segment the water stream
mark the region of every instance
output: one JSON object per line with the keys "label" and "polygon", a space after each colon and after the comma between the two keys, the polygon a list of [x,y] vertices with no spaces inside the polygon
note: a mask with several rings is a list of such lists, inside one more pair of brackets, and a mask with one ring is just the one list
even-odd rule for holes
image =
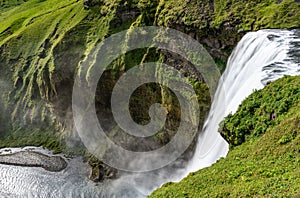
{"label": "water stream", "polygon": [[268,83],[287,75],[300,75],[300,62],[299,64],[300,51],[299,47],[300,41],[300,30],[262,30],[255,32],[251,32],[245,35],[232,53],[228,61],[226,69],[219,81],[218,87],[214,97],[213,103],[209,115],[199,136],[196,151],[188,166],[188,172],[196,171],[204,167],[209,166],[221,157],[225,157],[228,151],[228,145],[218,132],[219,123],[230,113],[234,113],[243,100],[255,90],[262,89]]}
{"label": "water stream", "polygon": [[[211,110],[199,137],[195,153],[191,160],[185,168],[179,170],[175,170],[170,166],[159,170],[146,173],[132,173],[124,174],[121,178],[114,180],[108,180],[103,183],[96,184],[88,180],[89,169],[88,165],[83,162],[81,158],[67,159],[68,163],[68,167],[61,172],[53,173],[40,168],[0,165],[0,197],[32,197],[51,198],[86,197],[90,198],[95,197],[145,197],[164,183],[170,181],[179,181],[189,173],[211,165],[222,157],[225,157],[228,151],[228,145],[218,133],[218,125],[223,118],[230,113],[234,113],[242,101],[256,89],[262,89],[266,83],[275,80],[285,75],[300,75],[300,52],[299,48],[300,44],[300,30],[295,30],[291,31],[287,30],[262,30],[257,32],[253,32],[246,34],[236,47],[229,59],[226,70],[220,79],[218,88],[214,98]],[[38,148],[34,148],[40,151],[51,155],[48,151]]]}

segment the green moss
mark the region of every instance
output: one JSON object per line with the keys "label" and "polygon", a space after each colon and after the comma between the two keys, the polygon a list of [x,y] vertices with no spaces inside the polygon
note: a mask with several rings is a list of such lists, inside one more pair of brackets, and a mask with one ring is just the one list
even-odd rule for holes
{"label": "green moss", "polygon": [[[102,1],[93,5],[88,11],[84,9],[82,2],[74,0],[61,1],[57,0],[41,1],[37,0],[21,1],[2,1],[1,5],[6,8],[1,11],[0,40],[0,45],[3,49],[2,55],[12,71],[12,78],[15,88],[13,97],[16,102],[12,117],[16,118],[21,112],[34,107],[40,99],[48,100],[57,94],[57,82],[63,80],[62,75],[56,75],[63,71],[62,67],[70,67],[74,70],[85,55],[87,55],[94,46],[105,37],[109,35],[131,27],[157,24],[181,29],[186,32],[195,31],[200,35],[220,26],[226,22],[233,24],[235,29],[249,30],[250,26],[254,28],[271,28],[294,27],[299,25],[299,4],[291,0],[285,0],[279,4],[275,4],[275,0],[270,0],[262,2],[253,0],[243,3],[231,0],[221,1],[189,1],[185,0],[151,1],[147,0],[125,1]],[[144,61],[145,55],[150,52],[147,48],[136,53],[132,52],[114,62],[111,67],[116,70],[124,70]],[[60,50],[70,48],[66,53],[78,55],[69,65],[58,63],[63,60],[59,56],[65,52]],[[139,14],[135,17],[123,21],[120,12],[127,12],[131,9]],[[222,70],[224,66],[224,58],[218,58],[218,62]],[[68,36],[72,36],[77,43],[73,42]],[[220,38],[225,40],[229,38],[223,38],[221,33]],[[259,13],[259,17],[253,14]],[[147,56],[151,57],[152,53]],[[36,116],[41,116],[35,113]]]}
{"label": "green moss", "polygon": [[252,30],[256,30],[264,28],[286,28],[299,27],[299,22],[298,18],[300,13],[300,4],[292,0],[285,0],[278,4],[276,0],[257,1],[259,0],[243,1],[228,0],[224,1],[218,0],[215,3],[215,8],[216,17],[213,22],[213,26],[219,26],[225,22],[231,23],[235,23],[237,30],[241,28],[245,31]]}
{"label": "green moss", "polygon": [[[12,78],[15,88],[13,97],[16,102],[12,117],[17,118],[22,112],[31,111],[31,121],[41,114],[36,112],[37,108],[40,104],[40,99],[49,99],[50,94],[55,92],[55,87],[51,77],[55,69],[53,66],[53,50],[62,39],[68,31],[78,24],[86,15],[80,2],[72,1],[29,1],[18,7],[15,7],[13,12],[10,10],[1,13],[0,20],[6,19],[1,24],[0,29],[1,35],[9,30],[11,34],[0,37],[0,44],[4,49],[2,56],[5,57],[7,64],[12,72]],[[24,113],[24,120],[27,119],[26,113]]]}
{"label": "green moss", "polygon": [[55,150],[57,151],[62,149],[62,145],[59,140],[59,138],[55,133],[55,131],[49,129],[27,128],[19,128],[6,134],[1,136],[0,141],[0,146],[1,148],[10,147],[15,147],[34,146],[38,146],[36,147],[42,146],[48,149]]}
{"label": "green moss", "polygon": [[255,30],[263,28],[286,28],[299,27],[300,4],[292,0],[285,0],[280,3],[276,3],[278,0],[271,0],[261,1],[257,0],[245,1],[230,0],[200,1],[194,1],[182,0],[178,1],[172,0],[161,1],[159,8],[158,20],[158,24],[161,25],[184,24],[185,28],[189,28],[191,29],[196,28],[200,29],[207,28],[219,28],[226,23],[230,26],[234,25],[234,29],[238,30],[242,28],[244,30]]}
{"label": "green moss", "polygon": [[7,9],[13,8],[22,4],[23,3],[24,3],[28,0],[1,0],[0,3],[0,11],[9,10]]}
{"label": "green moss", "polygon": [[[254,93],[242,103],[237,113],[226,118],[227,125],[231,124],[235,125],[234,130],[239,130],[244,125],[252,120],[257,120],[257,124],[250,130],[248,134],[252,134],[259,128],[261,124],[260,120],[269,115],[264,109],[269,109],[276,112],[280,111],[273,123],[266,124],[265,129],[258,134],[247,138],[247,141],[238,146],[233,147],[225,159],[222,159],[212,166],[191,174],[179,183],[169,183],[154,192],[150,197],[254,197],[291,197],[299,195],[300,183],[299,154],[300,132],[300,115],[299,111],[300,105],[299,85],[300,77],[286,77],[270,84],[262,90]],[[293,101],[287,106],[283,113],[280,109],[281,104],[286,104],[286,99]],[[235,123],[232,119],[234,117],[239,117],[239,123]],[[243,116],[240,115],[244,112]]]}
{"label": "green moss", "polygon": [[[10,135],[6,134],[0,142],[0,147],[9,146],[42,145],[55,149],[55,153],[64,150],[59,141],[64,136],[71,135],[71,129],[66,127],[70,118],[67,116],[71,101],[72,84],[77,71],[81,71],[80,63],[90,52],[93,47],[110,35],[126,29],[141,26],[157,25],[175,28],[188,34],[202,42],[207,37],[218,38],[221,42],[220,46],[205,46],[209,48],[220,48],[221,55],[216,55],[211,51],[221,70],[224,68],[225,62],[235,44],[246,31],[264,28],[288,28],[300,26],[299,19],[300,10],[299,3],[289,0],[284,0],[276,5],[277,0],[261,1],[257,0],[245,1],[227,0],[223,1],[219,0],[212,1],[208,0],[199,1],[193,0],[158,0],[154,1],[144,0],[123,1],[119,0],[102,0],[85,10],[82,1],[72,0],[1,0],[0,5],[0,69],[3,79],[8,85],[1,85],[1,113],[0,120],[8,124],[0,132],[10,131]],[[148,48],[126,53],[111,64],[110,81],[106,84],[110,86],[116,81],[119,74],[140,63],[152,61],[169,61],[164,53]],[[165,131],[157,135],[158,141],[165,142],[172,134],[171,129],[177,128],[176,121],[180,117],[179,107],[173,95],[165,89],[159,89],[159,94],[150,87],[144,90],[144,94],[149,94],[151,98],[158,98],[169,110],[173,121],[169,121]],[[205,111],[201,111],[200,119],[202,122],[208,109],[210,101],[207,88],[204,83],[194,79],[190,79],[197,93],[200,106]],[[143,114],[139,115],[141,102],[141,97],[134,97],[133,104],[134,117],[142,123],[147,121],[147,115]],[[283,114],[289,107],[289,100],[278,108]],[[254,132],[259,134],[264,132],[269,125],[262,125]],[[292,139],[288,136],[280,140],[281,144],[288,144]],[[27,126],[45,125],[44,129],[37,129]],[[143,105],[143,110],[148,107],[148,103]],[[84,153],[81,148],[75,153]],[[88,73],[86,78],[93,74]]]}
{"label": "green moss", "polygon": [[240,106],[237,112],[233,115],[229,115],[221,124],[220,131],[222,135],[232,146],[239,145],[244,142],[247,138],[251,138],[254,136],[259,136],[262,134],[264,134],[269,127],[277,125],[281,121],[281,117],[287,114],[292,107],[298,104],[300,97],[300,89],[299,85],[300,81],[299,78],[291,77],[286,77],[273,84],[267,85],[265,89],[257,91],[246,99]]}

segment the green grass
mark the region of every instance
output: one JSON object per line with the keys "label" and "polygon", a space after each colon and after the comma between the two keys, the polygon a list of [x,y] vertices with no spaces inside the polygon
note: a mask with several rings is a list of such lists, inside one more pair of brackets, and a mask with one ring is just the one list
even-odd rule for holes
{"label": "green grass", "polygon": [[[232,142],[230,151],[226,158],[220,160],[212,166],[191,174],[179,183],[169,183],[154,192],[150,197],[236,197],[291,197],[300,195],[300,127],[300,97],[299,93],[300,83],[300,77],[285,77],[273,83],[272,83],[262,90],[257,91],[244,101],[235,114],[226,118],[226,125],[232,124],[232,116],[241,122],[233,126],[232,131],[238,130],[244,125],[252,121],[258,124],[248,131],[243,131],[244,134],[249,134],[245,142],[241,142],[236,146],[236,141],[229,141]],[[253,133],[261,126],[261,122],[268,113],[264,114],[265,108],[269,108],[276,112],[280,112],[274,122],[267,124],[265,130],[260,133]],[[290,105],[286,105],[286,100],[291,101]],[[283,111],[281,106],[286,106]]]}
{"label": "green grass", "polygon": [[283,0],[281,3],[277,4],[277,0],[266,0],[262,1],[258,0],[216,0],[212,2],[207,0],[200,1],[178,0],[169,0],[167,1],[160,1],[157,16],[159,25],[171,25],[180,24],[184,25],[187,30],[191,29],[218,28],[228,22],[227,26],[236,30],[242,29],[245,31],[262,29],[263,28],[286,28],[299,27],[300,23],[299,21],[300,13],[300,4],[292,0]]}
{"label": "green grass", "polygon": [[[12,119],[12,126],[3,129],[0,139],[0,147],[43,146],[54,151],[56,153],[61,152],[65,146],[60,133],[56,133],[58,129],[55,116],[51,112],[53,108],[52,104],[48,101],[55,91],[55,81],[58,79],[52,79],[57,71],[54,65],[55,60],[54,53],[61,44],[72,29],[78,25],[89,13],[83,9],[82,2],[74,0],[50,0],[46,1],[36,0],[19,3],[21,1],[9,1],[11,6],[0,10],[0,40],[2,62],[0,69],[9,75],[4,77],[9,85],[11,80],[14,86],[1,91],[2,97],[6,103],[7,110],[2,106],[0,111],[7,111],[6,120]],[[38,127],[34,122],[37,122],[44,126]]]}
{"label": "green grass", "polygon": [[286,115],[290,110],[292,108],[299,103],[300,95],[300,87],[298,78],[292,77],[286,77],[275,83],[271,85],[267,85],[263,91],[259,90],[247,98],[240,106],[238,111],[233,115],[227,116],[225,120],[221,124],[219,130],[224,138],[233,146],[239,145],[253,137],[259,136],[267,131],[268,128],[277,125],[282,121],[282,117]]}
{"label": "green grass", "polygon": [[[65,93],[64,81],[72,81],[76,71],[81,66],[79,64],[95,45],[99,43],[102,39],[112,34],[131,27],[149,25],[153,24],[156,4],[149,3],[149,1],[143,1],[127,5],[123,2],[106,0],[101,5],[90,8],[90,10],[84,10],[83,2],[75,0],[48,0],[44,1],[36,0],[31,0],[24,2],[11,3],[7,9],[1,10],[0,19],[1,23],[0,28],[0,43],[1,49],[0,54],[2,62],[0,65],[0,71],[4,71],[9,74],[5,77],[7,81],[12,83],[12,86],[3,91],[2,96],[7,104],[5,105],[12,109],[11,114],[12,122],[17,125],[25,123],[30,124],[38,119],[56,130],[65,130],[56,126],[64,125],[63,121],[65,112],[56,106],[56,101],[64,107],[70,105],[65,102],[60,101],[68,100]],[[133,66],[140,63],[144,60],[156,60],[159,55],[156,57],[151,57],[152,52],[148,49],[140,49],[136,55],[130,52],[113,62],[111,67],[115,70],[119,70],[128,69]],[[121,23],[121,25],[116,25],[118,20],[123,20],[121,14],[116,12],[120,10],[125,12],[129,9],[128,6],[133,8],[142,10],[141,14],[135,18],[129,18]],[[28,145],[31,141],[29,139],[34,136],[28,135]],[[71,135],[69,130],[63,135]],[[86,78],[92,75],[88,72]],[[11,112],[6,109],[1,110]],[[26,127],[22,130],[27,131]],[[24,133],[24,138],[27,134],[28,133]],[[14,131],[9,128],[8,131]]]}
{"label": "green grass", "polygon": [[[105,37],[122,30],[131,27],[158,24],[156,25],[175,27],[181,26],[186,33],[193,31],[201,35],[212,29],[216,29],[226,22],[233,28],[237,30],[241,29],[248,30],[251,25],[254,29],[265,28],[287,28],[300,26],[300,4],[290,0],[285,0],[279,4],[275,4],[276,0],[261,1],[255,0],[242,2],[231,0],[221,1],[217,0],[212,4],[209,0],[199,1],[176,0],[160,1],[138,0],[132,1],[106,0],[89,10],[84,10],[83,2],[75,0],[30,0],[26,1],[18,0],[1,0],[2,9],[0,11],[0,45],[2,49],[1,57],[5,57],[6,64],[12,72],[12,81],[16,88],[14,98],[17,102],[12,116],[16,118],[20,111],[36,105],[33,99],[38,95],[41,99],[48,100],[57,93],[56,84],[64,78],[57,74],[60,70],[55,50],[73,38],[67,38],[73,30],[78,31],[78,26],[85,29],[78,34],[72,34],[76,39],[79,35],[84,41],[80,45],[80,51],[75,52],[80,58],[68,66],[72,70],[77,67],[83,56],[89,53],[92,48]],[[119,61],[115,61],[113,68],[128,68],[130,64],[140,62],[145,52],[141,52],[140,56],[133,56],[121,57]],[[140,10],[140,15],[135,18],[123,22],[119,25],[112,27],[116,18],[120,19],[118,11],[124,12],[128,9]],[[215,57],[222,71],[225,63],[224,57]],[[226,55],[230,54],[230,49],[222,49]],[[222,38],[225,34],[220,33],[220,39],[227,40],[229,38]],[[237,32],[233,32],[232,36],[236,37]]]}
{"label": "green grass", "polygon": [[278,0],[267,0],[263,1],[255,0],[248,1],[244,0],[240,1],[236,0],[218,0],[215,1],[216,13],[215,18],[212,24],[215,26],[218,26],[225,22],[232,22],[236,24],[237,28],[241,28],[245,31],[252,30],[256,30],[264,28],[286,28],[299,27],[299,20],[297,20],[300,16],[300,4],[292,0],[285,0],[280,3],[276,3]]}
{"label": "green grass", "polygon": [[[60,144],[64,136],[72,136],[72,129],[66,127],[70,118],[66,117],[67,111],[71,101],[70,96],[71,85],[78,69],[81,71],[80,63],[94,46],[110,35],[131,27],[155,25],[172,27],[197,37],[199,41],[203,41],[203,37],[212,36],[223,42],[224,46],[219,46],[224,53],[221,57],[215,57],[219,66],[223,71],[226,58],[230,53],[240,36],[250,29],[273,28],[291,28],[300,26],[300,4],[290,0],[284,0],[279,4],[275,4],[276,0],[258,1],[216,0],[211,5],[208,0],[199,1],[193,0],[158,0],[154,1],[146,0],[123,1],[119,0],[102,0],[100,4],[85,10],[82,1],[72,0],[0,0],[0,66],[1,80],[8,84],[1,85],[1,93],[0,120],[6,123],[5,130],[1,128],[0,132],[5,131],[11,134],[0,137],[0,147],[9,146],[41,145],[51,148],[63,148]],[[112,68],[118,71],[128,69],[137,64],[144,61],[162,59],[163,55],[149,49],[138,50],[137,56],[132,52],[122,56],[112,64]],[[207,89],[203,83],[192,81],[196,89],[200,92]],[[123,20],[128,11],[137,11],[137,16]],[[206,96],[199,99],[199,103],[206,107],[210,100]],[[35,122],[46,126],[34,128],[27,127]],[[164,97],[161,101],[168,101],[168,94],[160,93]],[[282,142],[288,141],[290,137],[282,138]],[[88,73],[86,78],[93,74]],[[118,74],[115,70],[112,74]],[[240,29],[241,34],[237,34]]]}
{"label": "green grass", "polygon": [[[4,49],[1,56],[5,58],[8,68],[5,70],[12,70],[11,79],[16,88],[14,98],[16,102],[14,111],[11,117],[16,118],[23,111],[25,111],[29,108],[33,109],[41,102],[33,100],[36,98],[49,99],[50,95],[56,92],[54,81],[51,77],[55,71],[53,51],[62,40],[66,34],[84,19],[88,13],[83,10],[82,3],[75,0],[68,0],[64,1],[54,0],[49,1],[31,0],[13,8],[1,12],[0,19],[1,23],[0,28],[0,46]],[[32,113],[32,115],[37,115],[37,113]],[[42,109],[46,107],[44,105]]]}
{"label": "green grass", "polygon": [[25,2],[29,0],[0,0],[0,11],[4,11],[9,9],[12,8],[16,7],[16,6],[20,5]]}
{"label": "green grass", "polygon": [[[57,141],[67,136],[73,136],[71,129],[65,128],[69,118],[65,118],[68,108],[71,87],[64,87],[66,82],[71,84],[77,69],[80,68],[79,64],[95,45],[101,41],[104,37],[128,28],[134,23],[136,19],[129,19],[120,26],[114,24],[117,9],[123,9],[119,1],[105,0],[102,5],[93,7],[89,10],[84,10],[83,2],[75,0],[47,0],[43,1],[37,0],[29,0],[25,2],[17,1],[1,1],[0,18],[0,71],[4,73],[3,78],[7,84],[1,91],[1,97],[2,101],[0,111],[5,113],[1,113],[1,121],[7,121],[9,126],[1,127],[0,147],[11,146],[23,146],[27,145],[40,146],[61,150],[63,141]],[[116,61],[114,68],[123,68],[125,63]],[[42,128],[32,123],[39,123],[44,126]],[[140,59],[144,58],[142,53]]]}
{"label": "green grass", "polygon": [[34,146],[38,147],[43,146],[43,147],[54,151],[54,153],[60,153],[64,147],[62,142],[60,142],[59,137],[54,133],[56,132],[50,129],[44,129],[28,128],[24,130],[24,128],[19,128],[8,134],[2,135],[1,134],[0,141],[0,148],[13,147],[17,147]]}

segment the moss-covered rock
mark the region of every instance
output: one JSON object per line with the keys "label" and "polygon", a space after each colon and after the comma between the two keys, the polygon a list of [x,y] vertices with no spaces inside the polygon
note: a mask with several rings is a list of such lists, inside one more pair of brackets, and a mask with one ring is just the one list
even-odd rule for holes
{"label": "moss-covered rock", "polygon": [[[74,144],[80,142],[73,129],[73,124],[71,106],[71,93],[75,76],[81,68],[80,64],[96,45],[105,38],[117,32],[133,27],[155,25],[174,28],[184,32],[202,43],[215,59],[222,69],[231,51],[239,40],[247,31],[265,28],[290,28],[299,26],[300,6],[298,2],[291,0],[278,1],[274,0],[263,1],[205,0],[201,1],[191,0],[98,0],[79,1],[75,0],[14,0],[10,1],[1,1],[0,16],[0,89],[1,100],[0,115],[0,121],[4,123],[0,130],[2,143],[0,147],[14,145],[12,134],[16,133],[18,138],[22,140],[22,146],[26,143],[45,146],[55,144],[59,151],[66,147],[52,142],[52,138]],[[146,61],[159,61],[170,64],[177,68],[182,69],[194,85],[197,92],[201,94],[199,101],[201,112],[200,118],[201,124],[210,105],[208,89],[201,76],[192,72],[192,66],[186,61],[182,60],[175,54],[149,49],[126,53],[112,63],[102,80],[104,89],[103,95],[97,93],[96,104],[99,118],[106,116],[108,133],[115,134],[115,127],[110,108],[110,91],[121,74],[135,65]],[[169,110],[169,119],[164,130],[157,134],[152,140],[159,145],[166,143],[174,134],[180,115],[175,96],[164,88],[152,86],[144,87],[137,91],[139,96],[133,97],[131,101],[131,109],[134,119],[140,123],[148,122],[148,116],[144,111],[154,101],[161,101]],[[50,138],[36,142],[32,140],[37,131],[48,134]],[[144,100],[142,105],[141,100],[146,94],[150,100]]]}
{"label": "moss-covered rock", "polygon": [[118,173],[117,170],[113,169],[110,167],[104,164],[98,159],[93,156],[89,156],[88,158],[88,162],[91,167],[89,178],[91,180],[95,182],[100,182],[106,179],[113,179],[118,177]]}

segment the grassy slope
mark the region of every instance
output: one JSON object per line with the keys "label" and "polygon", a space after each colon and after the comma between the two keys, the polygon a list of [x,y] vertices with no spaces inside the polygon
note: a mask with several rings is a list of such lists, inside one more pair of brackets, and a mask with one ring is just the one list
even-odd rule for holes
{"label": "grassy slope", "polygon": [[[241,141],[238,146],[231,145],[231,150],[226,158],[220,160],[215,164],[210,167],[191,174],[179,183],[168,183],[153,193],[150,197],[254,197],[291,197],[296,195],[300,195],[300,133],[300,77],[285,77],[254,93],[242,103],[236,114],[230,116],[225,119],[225,127],[229,125],[227,131],[223,131],[224,135],[229,130],[231,135],[235,130],[247,135],[245,138],[246,142]],[[265,123],[265,130],[258,133],[254,132],[262,125],[260,121],[266,119],[270,120],[270,113],[276,112],[276,119]],[[243,127],[249,123],[254,122],[253,128]],[[229,143],[237,144],[232,139],[228,138]],[[240,120],[232,127],[233,120]]]}
{"label": "grassy slope", "polygon": [[[53,64],[53,50],[64,37],[66,33],[80,22],[87,14],[83,10],[81,4],[75,0],[59,1],[51,1],[31,1],[24,3],[20,6],[7,10],[0,15],[1,24],[0,29],[1,34],[0,39],[0,46],[6,44],[6,54],[8,60],[18,60],[18,63],[12,69],[14,70],[13,81],[15,86],[19,81],[22,85],[15,97],[18,101],[17,107],[22,102],[29,104],[34,93],[33,86],[38,85],[41,96],[45,98],[49,97],[51,86],[51,75],[55,68]],[[16,97],[22,97],[22,100],[20,100]]]}
{"label": "grassy slope", "polygon": [[[212,6],[208,0],[199,1],[193,0],[162,0],[158,1],[142,0],[129,1],[111,0],[102,0],[102,6],[97,6],[85,11],[82,1],[72,0],[0,0],[0,71],[2,80],[8,84],[5,89],[0,89],[1,108],[0,122],[9,123],[10,113],[13,120],[21,121],[21,125],[15,124],[7,136],[0,128],[0,147],[23,145],[45,145],[51,148],[59,144],[60,133],[54,133],[54,131],[60,131],[64,129],[65,112],[59,112],[64,115],[55,116],[55,107],[52,102],[58,99],[62,101],[69,99],[64,97],[70,93],[63,89],[59,89],[67,82],[71,83],[79,63],[98,41],[111,34],[130,27],[155,24],[173,27],[186,32],[194,32],[201,35],[211,28],[221,33],[217,36],[228,35],[221,32],[227,28],[226,23],[234,28],[232,37],[235,37],[239,29],[249,30],[263,28],[286,28],[300,26],[300,4],[290,0],[284,0],[279,4],[275,4],[276,0],[269,0],[265,1],[253,0],[244,2],[232,0],[215,0]],[[116,17],[116,12],[123,12],[127,10],[130,3],[130,9],[140,10],[140,14],[137,18],[120,24],[113,22]],[[120,58],[118,67],[124,67],[137,64],[141,60],[134,60],[129,56]],[[38,121],[52,124],[52,128],[43,127],[39,129],[35,129],[33,124],[41,125]],[[68,107],[65,103],[60,103],[61,107]],[[231,40],[226,37],[222,40]],[[58,120],[59,116],[63,121]]]}
{"label": "grassy slope", "polygon": [[283,0],[280,4],[278,0],[206,0],[197,1],[195,0],[166,0],[164,1],[159,1],[157,9],[155,22],[156,24],[175,28],[185,32],[195,38],[204,45],[222,70],[226,67],[226,61],[233,48],[246,32],[251,31],[255,31],[260,29],[277,28],[291,28],[300,27],[300,3],[298,3],[293,0]]}
{"label": "grassy slope", "polygon": [[300,4],[292,0],[284,0],[280,3],[276,4],[277,0],[231,0],[214,0],[213,2],[208,0],[197,1],[183,0],[178,1],[176,0],[169,0],[165,1],[161,1],[158,10],[158,25],[166,24],[164,25],[173,24],[182,24],[191,30],[192,28],[204,29],[209,27],[214,28],[218,28],[227,23],[227,27],[230,26],[235,25],[236,30],[240,29],[245,31],[262,29],[263,28],[286,28],[299,27],[300,8]]}
{"label": "grassy slope", "polygon": [[[18,108],[23,103],[27,106],[31,106],[32,102],[31,98],[38,94],[44,99],[48,100],[50,96],[56,94],[55,83],[63,79],[56,79],[55,73],[59,65],[55,64],[54,49],[66,39],[67,33],[78,27],[87,28],[81,36],[84,41],[85,50],[80,53],[88,53],[94,43],[111,33],[124,29],[118,27],[110,28],[110,23],[115,16],[116,7],[130,2],[132,8],[139,9],[141,13],[137,20],[125,25],[127,27],[139,25],[152,25],[155,21],[158,25],[173,26],[178,24],[188,31],[194,29],[216,28],[225,23],[236,23],[235,28],[242,28],[250,30],[244,26],[249,26],[249,21],[257,21],[254,29],[265,28],[287,28],[300,26],[300,4],[290,0],[285,0],[279,4],[275,4],[276,0],[270,0],[258,3],[258,0],[247,1],[246,6],[243,3],[231,0],[221,1],[214,1],[213,6],[208,1],[189,1],[185,0],[177,1],[172,0],[164,1],[154,1],[155,3],[146,0],[122,2],[117,0],[113,1],[102,1],[102,7],[96,7],[90,11],[83,10],[83,5],[81,1],[73,0],[67,0],[63,1],[55,0],[31,0],[27,1],[19,0],[5,1],[0,1],[2,6],[0,10],[0,47],[4,48],[2,56],[6,56],[6,60],[18,60],[17,64],[12,66],[13,74],[13,85],[20,86],[16,91],[15,100],[18,101],[16,105]],[[98,17],[85,18],[92,13],[96,13]],[[252,14],[260,13],[257,17]],[[14,114],[18,114],[16,107]]]}
{"label": "grassy slope", "polygon": [[269,28],[286,28],[299,27],[299,20],[297,20],[300,16],[300,4],[292,0],[285,0],[280,3],[276,3],[280,1],[266,0],[262,1],[258,0],[246,1],[248,0],[216,0],[217,8],[217,14],[213,25],[219,25],[225,21],[241,21],[239,28],[242,28],[244,30],[257,30],[268,27]]}
{"label": "grassy slope", "polygon": [[[7,102],[6,106],[11,106],[15,107],[1,110],[8,112],[12,111],[12,119],[23,122],[20,126],[16,125],[6,131],[2,131],[0,142],[0,147],[15,146],[23,146],[30,145],[39,146],[43,145],[58,152],[60,151],[60,142],[58,136],[54,132],[54,127],[50,129],[46,127],[34,128],[35,119],[39,118],[42,122],[46,122],[46,114],[49,114],[49,103],[45,101],[53,91],[51,83],[51,76],[54,71],[53,58],[53,51],[58,44],[64,37],[66,33],[80,22],[88,14],[83,11],[81,3],[74,0],[61,1],[57,0],[48,1],[32,0],[27,2],[19,1],[1,1],[3,4],[0,10],[0,44],[2,53],[3,61],[0,67],[1,72],[8,74],[1,77],[10,86],[6,89],[1,90],[2,99]],[[10,118],[7,114],[5,118]],[[7,134],[10,129],[12,131]],[[50,123],[55,121],[53,119]]]}

